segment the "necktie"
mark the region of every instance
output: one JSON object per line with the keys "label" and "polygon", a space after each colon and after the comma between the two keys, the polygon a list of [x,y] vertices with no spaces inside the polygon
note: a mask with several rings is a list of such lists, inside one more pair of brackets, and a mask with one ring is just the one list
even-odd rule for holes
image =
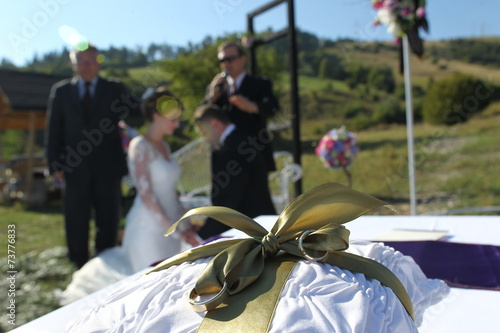
{"label": "necktie", "polygon": [[234,95],[236,90],[235,87],[235,82],[231,82],[233,83],[229,84],[229,96],[230,96]]}
{"label": "necktie", "polygon": [[90,82],[85,82],[85,92],[82,101],[82,106],[84,114],[84,118],[87,125],[88,124],[90,119],[91,109],[92,103],[92,99],[90,91]]}

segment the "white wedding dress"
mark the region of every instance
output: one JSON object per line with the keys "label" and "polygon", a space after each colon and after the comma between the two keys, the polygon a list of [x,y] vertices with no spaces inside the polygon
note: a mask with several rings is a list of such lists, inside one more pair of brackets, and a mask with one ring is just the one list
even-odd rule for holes
{"label": "white wedding dress", "polygon": [[[128,152],[129,158],[129,171],[137,190],[137,194],[133,204],[127,216],[122,246],[103,251],[84,265],[81,269],[74,273],[71,283],[62,293],[60,303],[64,305],[88,295],[145,268],[158,261],[176,254],[190,247],[175,234],[165,238],[164,234],[170,224],[176,222],[182,215],[184,211],[179,201],[175,188],[176,183],[180,175],[180,166],[172,156],[168,160],[142,136],[138,136],[131,141]],[[166,149],[170,152],[169,145],[165,143]]]}

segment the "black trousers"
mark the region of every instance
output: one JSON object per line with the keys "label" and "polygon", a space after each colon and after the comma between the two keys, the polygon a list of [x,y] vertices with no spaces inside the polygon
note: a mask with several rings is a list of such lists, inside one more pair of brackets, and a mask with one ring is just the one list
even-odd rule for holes
{"label": "black trousers", "polygon": [[118,227],[121,216],[121,179],[114,177],[116,179],[97,179],[93,176],[90,180],[81,178],[73,179],[67,179],[64,194],[64,210],[66,237],[69,259],[76,264],[79,268],[85,264],[89,259],[89,238],[90,222],[93,208],[94,212],[96,230],[95,241],[95,252],[96,254],[108,248],[116,246]]}

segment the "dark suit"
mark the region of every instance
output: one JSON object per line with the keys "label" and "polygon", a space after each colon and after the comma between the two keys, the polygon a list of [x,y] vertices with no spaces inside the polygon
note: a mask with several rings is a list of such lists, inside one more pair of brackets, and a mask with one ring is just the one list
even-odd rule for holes
{"label": "dark suit", "polygon": [[[236,128],[225,140],[221,149],[212,153],[211,169],[212,177],[212,189],[211,196],[213,205],[226,207],[234,209],[252,218],[261,215],[272,215],[276,214],[272,201],[268,185],[268,177],[263,157],[260,151],[254,148],[248,140],[248,134]],[[212,219],[207,219],[206,223],[197,233],[204,239],[217,235],[229,229],[227,226]]]}
{"label": "dark suit", "polygon": [[137,112],[138,103],[133,101],[123,85],[119,82],[99,78],[96,84],[89,115],[85,118],[81,99],[78,92],[77,77],[56,83],[52,88],[48,108],[48,124],[46,132],[46,149],[49,172],[64,171],[65,182],[64,197],[64,214],[69,258],[80,267],[88,260],[89,221],[91,217],[91,206],[95,208],[96,238],[95,248],[97,252],[116,245],[118,225],[121,217],[120,207],[121,193],[121,179],[127,172],[126,158],[122,145],[117,121]]}
{"label": "dark suit", "polygon": [[[267,119],[275,114],[279,108],[278,103],[272,91],[272,85],[271,81],[246,74],[240,86],[235,93],[243,96],[257,104],[259,110],[259,114],[251,114],[241,110],[228,101],[228,94],[225,92],[213,103],[219,106],[228,113],[230,120],[238,127],[254,137],[263,154],[268,172],[276,170],[273,154],[272,139],[267,130]],[[205,103],[209,100],[206,96],[203,103]]]}

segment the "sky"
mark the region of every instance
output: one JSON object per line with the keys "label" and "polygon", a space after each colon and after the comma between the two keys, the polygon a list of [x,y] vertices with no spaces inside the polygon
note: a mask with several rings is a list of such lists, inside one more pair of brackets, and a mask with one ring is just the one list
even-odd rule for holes
{"label": "sky", "polygon": [[[186,46],[190,43],[200,43],[206,36],[216,37],[235,32],[242,33],[246,31],[247,14],[273,1],[267,0],[126,0],[117,1],[97,0],[24,0],[20,1],[0,0],[2,11],[0,22],[0,59],[7,59],[20,67],[35,56],[72,47],[71,42],[62,32],[73,31],[83,36],[99,48],[106,49],[112,46],[133,48],[146,47],[152,43]],[[362,41],[384,41],[393,39],[385,26],[374,27],[372,23],[376,13],[370,0],[294,0],[295,24],[299,29],[327,39],[350,38]],[[500,36],[500,0],[459,1],[455,0],[428,0],[426,9],[431,33],[420,32],[423,40],[437,40],[469,37]],[[254,30],[258,32],[271,28],[278,30],[287,27],[287,6],[284,2],[268,12],[257,16],[254,22]]]}

